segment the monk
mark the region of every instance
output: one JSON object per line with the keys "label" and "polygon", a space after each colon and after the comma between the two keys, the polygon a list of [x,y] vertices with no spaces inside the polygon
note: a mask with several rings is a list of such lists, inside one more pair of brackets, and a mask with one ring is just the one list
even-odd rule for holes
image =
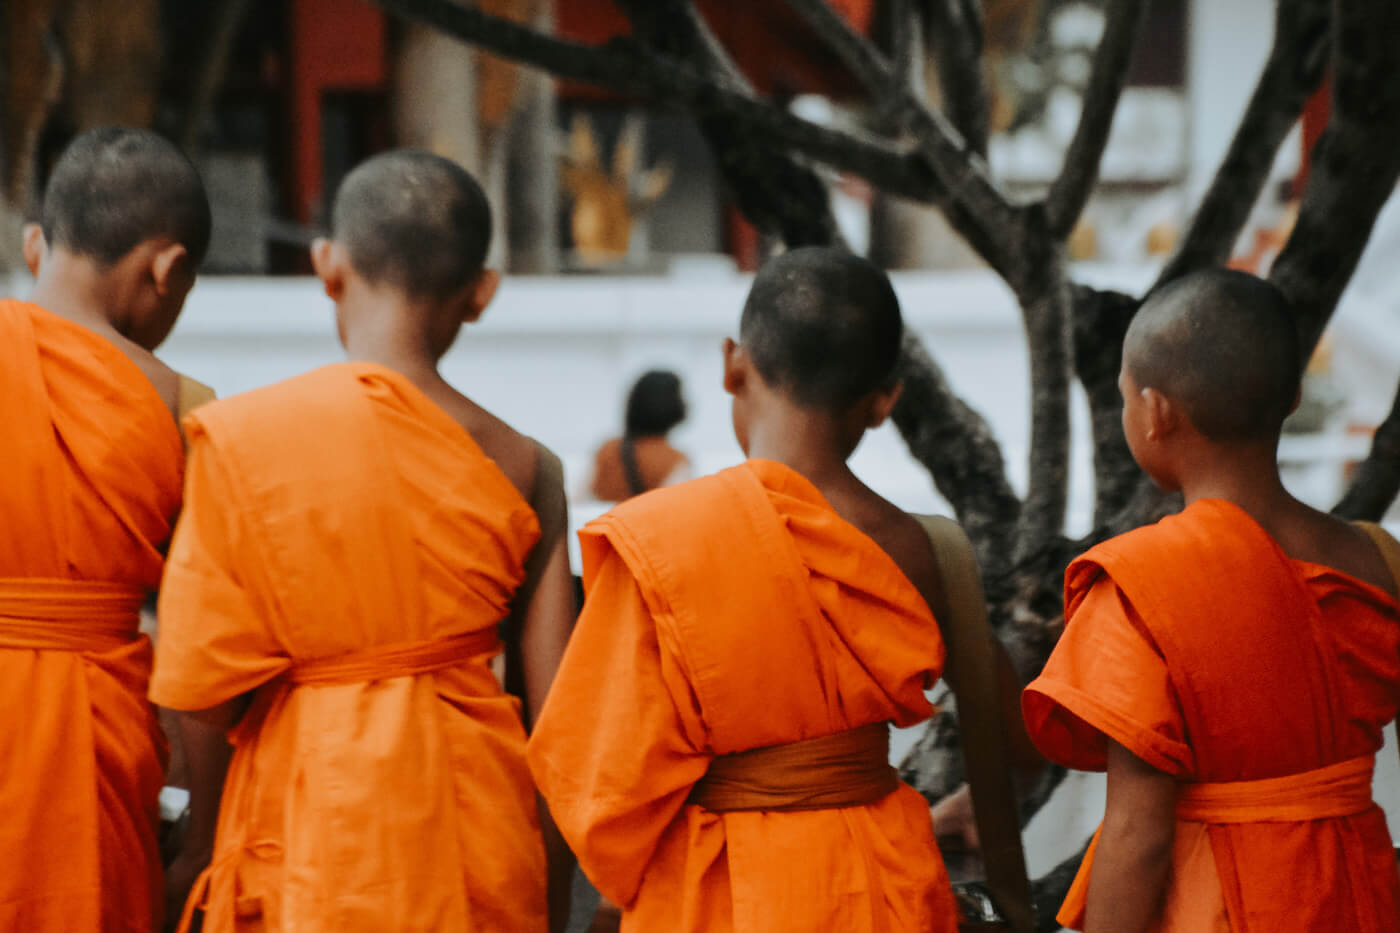
{"label": "monk", "polygon": [[[457,165],[427,153],[396,151],[373,158],[350,173],[334,200],[331,239],[314,243],[312,262],[335,306],[338,332],[350,360],[204,408],[186,422],[191,448],[186,500],[162,589],[153,700],[227,732],[235,750],[224,781],[215,749],[190,746],[192,851],[210,860],[187,905],[184,925],[202,908],[205,933],[240,930],[544,932],[547,928],[545,848],[526,756],[521,703],[502,689],[491,668],[505,622],[521,647],[527,713],[539,710],[575,615],[565,546],[562,478],[557,458],[448,386],[436,367],[464,324],[478,320],[497,288],[498,274],[483,266],[491,233],[490,209],[478,184]],[[218,809],[217,830],[199,839],[193,816]]]}
{"label": "monk", "polygon": [[933,554],[922,525],[862,484],[846,463],[865,432],[886,420],[901,391],[894,374],[903,331],[898,301],[886,276],[867,262],[840,250],[804,247],[775,258],[758,273],[743,310],[739,341],[724,346],[724,387],[732,394],[734,431],[749,460],[736,468],[636,497],[588,525],[581,534],[587,602],[529,747],[532,771],[580,865],[605,897],[621,908],[624,931],[954,931],[959,918],[923,797],[900,782],[888,762],[888,726],[917,724],[933,712],[925,694],[943,671],[944,645],[927,601],[937,585]]}
{"label": "monk", "polygon": [[145,692],[151,668],[151,644],[139,631],[139,609],[159,583],[167,543],[181,502],[183,451],[176,420],[184,379],[151,354],[174,326],[210,240],[210,209],[195,168],[170,143],[147,131],[102,128],[77,137],[56,162],[44,193],[39,223],[25,228],[24,255],[37,280],[30,301],[0,300],[0,395],[5,401],[4,453],[0,460],[0,711],[0,930],[149,932],[161,922],[162,880],[157,837],[166,745]]}
{"label": "monk", "polygon": [[1135,459],[1162,489],[1183,493],[1187,508],[1171,518],[1105,542],[1071,563],[1066,578],[1066,629],[1042,674],[1024,693],[1024,713],[1034,741],[1049,758],[1073,768],[1108,770],[1105,820],[1058,919],[1086,931],[1232,931],[1377,933],[1400,929],[1400,877],[1383,813],[1371,800],[1373,759],[1400,702],[1400,605],[1377,540],[1393,544],[1379,529],[1351,526],[1298,502],[1283,488],[1276,460],[1281,424],[1297,402],[1302,362],[1290,308],[1276,288],[1245,273],[1213,270],[1187,277],[1153,295],[1135,317],[1126,337],[1121,375],[1123,426]]}

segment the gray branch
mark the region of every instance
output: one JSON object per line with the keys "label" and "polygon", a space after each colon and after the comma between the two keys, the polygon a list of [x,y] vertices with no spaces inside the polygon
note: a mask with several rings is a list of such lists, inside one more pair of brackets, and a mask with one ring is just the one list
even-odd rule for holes
{"label": "gray branch", "polygon": [[982,8],[979,0],[932,0],[928,4],[926,44],[936,68],[944,106],[950,119],[972,150],[982,157],[986,157],[989,133],[989,95],[982,60],[984,44]]}
{"label": "gray branch", "polygon": [[1400,493],[1400,388],[1398,388],[1392,409],[1376,431],[1368,456],[1359,466],[1347,493],[1333,511],[1335,515],[1348,520],[1379,521]]}
{"label": "gray branch", "polygon": [[1089,83],[1084,94],[1079,122],[1065,156],[1061,172],[1053,183],[1046,199],[1047,226],[1051,235],[1059,240],[1067,237],[1077,222],[1097,180],[1102,159],[1143,18],[1145,0],[1113,0],[1109,3],[1104,30],[1094,61]]}
{"label": "gray branch", "polygon": [[1341,0],[1336,4],[1332,54],[1333,84],[1332,114],[1314,152],[1295,230],[1272,268],[1270,278],[1292,300],[1304,349],[1309,354],[1316,345],[1369,240],[1374,221],[1400,179],[1400,82],[1394,79],[1395,36],[1400,35],[1400,4],[1390,0]]}
{"label": "gray branch", "polygon": [[824,0],[787,0],[788,4],[819,35],[877,99],[890,94],[898,101],[899,109],[946,196],[938,203],[954,207],[945,211],[950,222],[1015,289],[1020,282],[1022,265],[1016,253],[1020,236],[1007,236],[1009,231],[1019,231],[1024,225],[1023,213],[993,181],[985,161],[941,113],[924,105],[905,87],[900,86],[894,69],[881,53]]}
{"label": "gray branch", "polygon": [[503,57],[563,78],[585,82],[644,99],[659,108],[734,121],[738,129],[844,171],[863,177],[879,188],[925,204],[942,198],[944,189],[920,152],[861,133],[821,126],[743,92],[719,84],[692,65],[657,53],[630,39],[616,39],[601,47],[560,39],[508,20],[444,0],[371,0],[386,11],[435,28]]}
{"label": "gray branch", "polygon": [[1230,146],[1179,247],[1158,278],[1153,291],[1187,272],[1226,262],[1270,172],[1277,152],[1297,121],[1307,101],[1319,85],[1326,68],[1331,0],[1278,0],[1273,47]]}
{"label": "gray branch", "polygon": [[[1034,554],[1063,531],[1068,496],[1070,436],[1070,384],[1073,360],[1073,337],[1069,284],[1065,274],[1064,246],[1044,234],[1027,237],[1024,245],[1029,277],[1018,294],[1027,337],[1032,391],[1030,454],[1028,491],[1017,528],[1013,558],[1017,563]],[[1043,216],[1030,229],[1043,229]]]}
{"label": "gray branch", "polygon": [[1102,291],[1076,284],[1072,288],[1075,374],[1085,390],[1090,411],[1095,487],[1094,527],[1102,527],[1127,506],[1143,476],[1131,456],[1121,426],[1122,402],[1117,383],[1121,362],[1123,340],[1129,323],[1140,304],[1140,299],[1118,292]]}
{"label": "gray branch", "polygon": [[1003,573],[1007,555],[1004,542],[1009,542],[1022,506],[1006,477],[1002,452],[986,420],[953,392],[940,368],[912,331],[906,335],[898,371],[904,390],[892,416],[912,455],[929,471],[938,490],[954,509],[957,519],[977,545],[979,561],[986,577]]}

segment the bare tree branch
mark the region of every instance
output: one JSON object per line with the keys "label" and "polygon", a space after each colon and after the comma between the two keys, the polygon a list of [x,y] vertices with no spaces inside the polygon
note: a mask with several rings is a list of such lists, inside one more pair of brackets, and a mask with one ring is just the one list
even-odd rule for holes
{"label": "bare tree branch", "polygon": [[1400,33],[1400,4],[1390,0],[1337,0],[1333,32],[1333,95],[1330,122],[1315,148],[1297,223],[1288,242],[1272,267],[1270,278],[1293,302],[1303,346],[1310,355],[1366,247],[1375,219],[1400,179],[1400,81],[1394,80],[1394,41]]}
{"label": "bare tree branch", "polygon": [[1090,410],[1095,486],[1094,527],[1101,527],[1128,504],[1142,476],[1128,449],[1121,425],[1122,402],[1117,383],[1121,362],[1123,340],[1129,323],[1140,304],[1140,299],[1118,292],[1102,291],[1075,284],[1071,289],[1075,374],[1085,390]]}
{"label": "bare tree branch", "polygon": [[1187,272],[1226,262],[1271,170],[1277,151],[1297,121],[1310,95],[1319,87],[1327,62],[1331,0],[1278,0],[1273,47],[1230,146],[1174,256],[1162,270],[1153,291]]}
{"label": "bare tree branch", "polygon": [[[742,212],[757,229],[791,246],[834,244],[841,239],[831,208],[827,187],[810,166],[785,149],[772,146],[721,115],[699,113],[699,125]],[[697,67],[711,82],[751,98],[754,91],[690,0],[616,0],[633,24],[633,34],[652,50]]]}
{"label": "bare tree branch", "polygon": [[1368,456],[1358,467],[1351,484],[1343,499],[1333,510],[1333,514],[1348,520],[1379,521],[1400,493],[1400,388],[1398,388],[1392,408],[1376,431]]}
{"label": "bare tree branch", "polygon": [[913,456],[929,471],[939,492],[952,506],[959,522],[977,544],[979,561],[986,576],[1004,571],[1007,556],[1005,542],[1009,541],[1022,506],[1006,477],[1001,450],[986,420],[953,392],[939,366],[911,331],[906,337],[897,372],[904,389],[892,417]]}
{"label": "bare tree branch", "polygon": [[982,59],[984,44],[982,10],[980,0],[929,0],[925,43],[936,67],[942,102],[950,120],[962,135],[970,148],[982,157],[986,157],[989,134],[989,96]]}
{"label": "bare tree branch", "polygon": [[1016,531],[1014,558],[1019,563],[1062,533],[1067,505],[1069,476],[1070,410],[1069,402],[1073,355],[1073,335],[1070,304],[1071,298],[1063,254],[1063,244],[1047,236],[1027,237],[1023,244],[1029,275],[1018,294],[1027,338],[1032,390],[1030,454],[1028,491]]}
{"label": "bare tree branch", "polygon": [[788,0],[788,4],[833,50],[878,100],[883,95],[897,95],[901,112],[946,194],[946,200],[960,209],[946,212],[951,224],[982,253],[984,258],[1018,290],[1022,266],[1016,255],[1018,236],[1006,237],[1007,231],[1018,231],[1024,227],[1023,211],[1011,202],[992,179],[985,162],[942,114],[922,104],[908,89],[898,85],[893,69],[872,43],[859,34],[824,0]]}
{"label": "bare tree branch", "polygon": [[1046,199],[1047,226],[1051,235],[1057,239],[1065,239],[1077,222],[1097,180],[1102,159],[1143,18],[1145,0],[1113,0],[1108,5],[1104,30],[1095,58],[1089,83],[1084,94],[1079,122],[1065,156],[1061,172],[1052,184]]}
{"label": "bare tree branch", "polygon": [[917,201],[932,202],[944,195],[937,177],[920,154],[861,133],[821,126],[744,93],[719,85],[691,65],[655,53],[634,41],[620,38],[600,47],[557,38],[506,19],[443,0],[371,0],[389,12],[434,27],[509,60],[545,70],[555,76],[595,84],[626,95],[638,96],[660,108],[732,120],[744,130],[841,170],[855,174],[888,191]]}

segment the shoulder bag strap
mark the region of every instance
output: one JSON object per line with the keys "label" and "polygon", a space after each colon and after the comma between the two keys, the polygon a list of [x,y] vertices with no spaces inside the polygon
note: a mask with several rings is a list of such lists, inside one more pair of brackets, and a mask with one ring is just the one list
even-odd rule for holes
{"label": "shoulder bag strap", "polygon": [[[1378,524],[1366,522],[1355,523],[1373,540],[1380,552],[1395,582],[1397,590],[1400,590],[1400,543]],[[1396,721],[1397,751],[1400,751],[1400,720]]]}
{"label": "shoulder bag strap", "polygon": [[626,482],[630,495],[637,496],[648,491],[639,463],[635,439],[625,434],[620,441],[619,452]]}
{"label": "shoulder bag strap", "polygon": [[916,516],[929,535],[940,576],[940,604],[933,607],[946,644],[948,665],[955,670],[960,689],[957,696],[960,734],[989,890],[996,905],[1014,933],[1032,933],[1034,916],[1003,717],[995,636],[989,624],[980,576],[971,542],[957,523],[941,516]]}

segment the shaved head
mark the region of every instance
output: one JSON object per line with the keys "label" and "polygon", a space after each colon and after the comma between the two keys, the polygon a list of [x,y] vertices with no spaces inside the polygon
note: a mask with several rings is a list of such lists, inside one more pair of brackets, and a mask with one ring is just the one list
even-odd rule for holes
{"label": "shaved head", "polygon": [[765,382],[803,406],[844,410],[871,392],[890,386],[904,330],[898,301],[887,275],[868,261],[839,248],[807,247],[789,251],[769,261],[759,270],[743,308],[739,339]]}
{"label": "shaved head", "polygon": [[1275,286],[1247,273],[1214,268],[1188,275],[1151,295],[1134,318],[1125,337],[1123,366],[1139,388],[1154,388],[1181,406],[1199,432],[1212,441],[1265,441],[1276,435],[1296,402],[1303,366],[1296,326],[1288,302]]}
{"label": "shaved head", "polygon": [[193,164],[170,142],[150,131],[126,128],[107,128],[88,131],[75,138],[55,164],[45,189],[39,220],[48,244],[110,267],[145,241],[166,238],[185,247],[195,267],[202,261],[209,245],[211,224],[210,207],[204,186]]}
{"label": "shaved head", "polygon": [[340,187],[333,208],[332,237],[346,248],[356,272],[372,283],[388,285],[416,298],[445,299],[474,282],[482,272],[492,233],[491,211],[485,194],[471,175],[452,161],[421,151],[397,150],[372,157],[351,172]]}

